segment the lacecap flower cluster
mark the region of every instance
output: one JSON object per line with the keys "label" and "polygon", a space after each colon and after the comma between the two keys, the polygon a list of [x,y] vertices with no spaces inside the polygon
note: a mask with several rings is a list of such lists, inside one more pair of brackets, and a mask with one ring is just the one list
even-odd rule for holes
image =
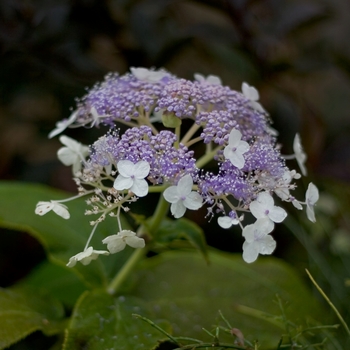
{"label": "lacecap flower cluster", "polygon": [[[294,155],[282,156],[277,143],[277,131],[271,127],[268,114],[259,102],[259,92],[247,83],[242,83],[242,92],[223,86],[219,77],[196,74],[194,81],[178,78],[164,70],[149,70],[145,68],[131,68],[131,72],[124,75],[108,74],[102,83],[95,85],[77,104],[77,108],[68,119],[60,121],[48,137],[54,137],[69,127],[98,127],[101,123],[110,127],[110,131],[88,147],[66,136],[60,136],[60,141],[65,146],[58,150],[58,157],[63,164],[71,166],[80,196],[88,196],[86,215],[97,215],[97,219],[91,222],[93,228],[84,250],[71,258],[67,265],[73,267],[78,261],[86,265],[101,255],[117,253],[128,245],[134,248],[145,248],[145,240],[135,232],[121,228],[120,213],[132,210],[132,204],[150,193],[159,193],[169,203],[172,216],[176,219],[181,218],[187,210],[197,210],[205,205],[208,219],[215,217],[221,227],[227,229],[234,225],[239,226],[245,239],[243,246],[243,259],[249,263],[255,261],[259,254],[272,254],[277,244],[270,234],[276,225],[286,218],[287,212],[281,207],[275,205],[274,197],[284,202],[289,202],[299,210],[305,208],[308,219],[315,223],[314,206],[319,196],[316,186],[310,182],[303,201],[296,199],[292,194],[301,175],[298,171],[287,167],[286,160],[295,158],[302,174],[306,176],[305,157],[299,135],[295,136],[293,147]],[[108,215],[117,219],[119,231],[103,240],[108,250],[95,250],[89,243],[100,222]],[[52,210],[66,220],[70,217],[68,207],[64,203],[78,196],[64,200],[38,203],[35,212],[41,216]],[[246,215],[255,218],[255,223],[245,225]],[[118,127],[121,123],[128,128],[122,133]]]}

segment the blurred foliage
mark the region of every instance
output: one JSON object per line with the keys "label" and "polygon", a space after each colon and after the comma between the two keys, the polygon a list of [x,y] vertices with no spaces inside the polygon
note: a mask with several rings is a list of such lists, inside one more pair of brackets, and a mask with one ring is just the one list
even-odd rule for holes
{"label": "blurred foliage", "polygon": [[[301,271],[306,267],[310,268],[314,276],[349,321],[350,311],[346,301],[349,296],[350,222],[350,188],[350,48],[348,41],[350,30],[350,3],[346,0],[115,0],[1,0],[0,5],[0,145],[2,153],[0,159],[0,178],[44,183],[58,188],[75,192],[70,170],[59,164],[55,156],[59,145],[58,139],[48,141],[47,136],[58,120],[68,117],[74,106],[74,99],[81,96],[109,71],[124,73],[130,66],[163,67],[181,77],[192,78],[194,72],[219,75],[225,84],[239,90],[242,80],[259,88],[262,103],[269,112],[275,128],[279,131],[284,154],[290,154],[295,133],[300,132],[307,155],[310,179],[322,189],[317,226],[312,226],[296,214],[286,226],[274,233],[279,244],[276,254],[291,262]],[[30,237],[3,230],[4,243],[0,246],[0,267],[2,286],[7,285],[26,274],[44,255],[42,248]],[[209,244],[226,250],[241,251],[241,240],[219,230],[215,222],[203,225]],[[67,134],[89,144],[103,133],[102,129],[70,129]],[[29,246],[32,253],[28,257],[26,266],[17,266],[18,258],[27,255]],[[305,189],[300,188],[301,197]],[[288,228],[296,235],[296,240]]]}

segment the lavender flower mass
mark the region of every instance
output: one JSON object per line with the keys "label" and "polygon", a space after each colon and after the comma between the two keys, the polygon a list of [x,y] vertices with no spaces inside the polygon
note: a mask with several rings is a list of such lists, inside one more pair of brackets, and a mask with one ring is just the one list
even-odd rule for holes
{"label": "lavender flower mass", "polygon": [[[95,253],[93,260],[100,254],[106,255],[115,251],[94,251],[89,245],[92,236],[100,222],[105,219],[107,214],[117,219],[120,232],[124,232],[120,219],[120,212],[132,210],[132,203],[151,192],[158,193],[169,206],[174,219],[182,217],[187,209],[196,210],[203,206],[207,207],[207,218],[217,217],[219,226],[227,229],[232,225],[239,225],[246,240],[243,246],[243,259],[248,262],[254,262],[260,254],[271,254],[277,245],[270,234],[275,224],[283,221],[287,214],[284,209],[274,206],[274,195],[286,202],[290,202],[299,210],[307,205],[307,217],[315,222],[313,208],[318,198],[318,190],[313,184],[304,201],[297,200],[290,193],[296,186],[294,181],[302,177],[298,172],[287,167],[286,159],[296,158],[302,168],[307,155],[303,153],[298,134],[295,141],[295,155],[284,157],[276,145],[276,131],[271,128],[268,114],[260,104],[258,91],[244,82],[241,93],[221,84],[221,80],[214,76],[204,77],[196,73],[194,82],[178,78],[164,70],[149,70],[145,68],[131,68],[131,72],[124,75],[109,74],[102,83],[96,85],[78,102],[76,110],[68,120],[57,123],[57,127],[49,136],[55,136],[67,127],[108,125],[111,130],[91,146],[88,158],[82,150],[87,148],[66,137],[65,144],[69,150],[59,153],[60,161],[74,166],[74,178],[78,186],[80,196],[93,195],[87,202],[93,209],[86,211],[87,215],[100,215],[98,219],[91,222],[93,229],[82,255],[85,263],[90,258],[86,256],[88,250]],[[245,214],[257,218],[253,225],[244,225]],[[51,209],[44,210],[43,201],[35,212],[41,216]],[[123,133],[117,127],[123,123],[129,128]],[[79,259],[79,252],[68,265],[73,266]],[[206,166],[211,162],[210,172]],[[136,236],[136,242],[143,239]],[[60,158],[64,152],[66,159]]]}

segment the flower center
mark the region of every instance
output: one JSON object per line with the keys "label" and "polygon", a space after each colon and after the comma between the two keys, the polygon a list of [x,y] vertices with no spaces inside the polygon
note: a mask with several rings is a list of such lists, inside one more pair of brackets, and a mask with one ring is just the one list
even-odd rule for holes
{"label": "flower center", "polygon": [[265,210],[265,215],[268,215],[269,214],[269,210]]}

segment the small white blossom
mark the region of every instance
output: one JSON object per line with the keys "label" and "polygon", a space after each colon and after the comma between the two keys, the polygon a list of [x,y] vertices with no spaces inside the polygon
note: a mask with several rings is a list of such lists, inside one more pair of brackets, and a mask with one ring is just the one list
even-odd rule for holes
{"label": "small white blossom", "polygon": [[243,82],[242,85],[242,92],[245,97],[249,100],[250,100],[250,104],[252,108],[253,108],[257,111],[262,113],[266,113],[265,109],[262,106],[258,101],[260,96],[258,91],[255,87],[251,86],[245,82]]}
{"label": "small white blossom", "polygon": [[59,134],[63,131],[70,125],[75,122],[76,119],[78,115],[78,110],[75,110],[68,119],[65,119],[56,123],[56,128],[49,133],[48,137],[51,138]]}
{"label": "small white blossom", "polygon": [[122,250],[128,245],[133,248],[143,248],[145,247],[145,243],[144,239],[141,238],[136,236],[136,233],[130,230],[122,230],[117,234],[109,236],[102,240],[102,243],[107,244],[108,249],[111,254],[116,253]]}
{"label": "small white blossom", "polygon": [[89,147],[82,144],[69,137],[62,135],[59,139],[62,144],[66,146],[59,149],[57,153],[58,158],[64,165],[68,166],[72,165],[73,175],[80,171],[81,167],[81,162],[85,160],[86,157],[89,153]]}
{"label": "small white blossom", "polygon": [[307,158],[307,155],[304,153],[303,148],[301,143],[301,139],[298,133],[295,136],[293,144],[293,148],[295,156],[296,159],[302,173],[302,175],[306,176],[307,174],[307,170],[305,166],[305,162]]}
{"label": "small white blossom", "polygon": [[313,222],[317,222],[316,221],[314,210],[314,207],[319,198],[319,192],[317,188],[313,183],[309,183],[308,188],[306,192],[306,199],[305,201],[307,206],[306,211],[308,219]]}
{"label": "small white blossom", "polygon": [[243,246],[243,258],[247,263],[251,263],[255,261],[259,254],[266,255],[271,254],[274,250],[276,246],[275,240],[268,234],[273,230],[274,226],[272,221],[266,218],[260,218],[253,224],[245,226],[242,234],[245,239]]}
{"label": "small white blossom", "polygon": [[209,75],[206,77],[198,73],[195,73],[194,76],[195,80],[201,83],[207,83],[215,85],[222,85],[221,79],[217,76],[213,75]]}
{"label": "small white blossom", "polygon": [[93,247],[90,246],[90,247],[83,251],[70,258],[68,263],[65,265],[69,267],[73,267],[75,266],[77,262],[81,262],[84,265],[89,265],[92,260],[96,260],[97,259],[99,255],[109,255],[109,251],[93,250]]}
{"label": "small white blossom", "polygon": [[241,140],[242,135],[240,131],[236,129],[232,129],[229,136],[229,144],[225,147],[224,152],[224,156],[231,161],[231,163],[239,169],[241,169],[244,167],[245,161],[243,154],[249,151],[249,144],[246,142]]}
{"label": "small white blossom", "polygon": [[171,204],[171,212],[175,218],[179,218],[183,216],[186,210],[186,208],[191,210],[195,210],[199,209],[202,205],[202,198],[198,192],[192,191],[193,181],[191,175],[188,174],[180,179],[177,186],[171,186],[166,189],[163,194],[164,198]]}
{"label": "small white blossom", "polygon": [[150,164],[146,161],[140,161],[135,164],[128,160],[122,160],[117,163],[117,169],[119,174],[114,183],[113,187],[117,190],[123,190],[127,189],[134,193],[137,197],[143,197],[147,195],[148,191],[148,185],[145,179],[148,175],[150,170]]}
{"label": "small white blossom", "polygon": [[274,206],[274,201],[272,196],[267,192],[260,192],[256,200],[250,203],[250,210],[253,216],[258,219],[263,218],[268,218],[272,221],[277,223],[281,222],[285,219],[287,215],[286,211],[282,208]]}
{"label": "small white blossom", "polygon": [[237,218],[233,218],[228,216],[218,217],[218,223],[222,228],[227,229],[231,227],[232,225],[236,225],[239,224],[240,220]]}
{"label": "small white blossom", "polygon": [[131,72],[137,79],[148,82],[153,83],[157,82],[164,78],[164,77],[168,75],[167,71],[161,70],[156,71],[141,67],[135,68],[137,67],[131,67],[130,70]]}
{"label": "small white blossom", "polygon": [[36,205],[35,214],[42,216],[52,210],[53,211],[58,215],[65,219],[69,219],[70,215],[66,206],[60,203],[53,201],[48,202],[42,201],[41,201]]}

